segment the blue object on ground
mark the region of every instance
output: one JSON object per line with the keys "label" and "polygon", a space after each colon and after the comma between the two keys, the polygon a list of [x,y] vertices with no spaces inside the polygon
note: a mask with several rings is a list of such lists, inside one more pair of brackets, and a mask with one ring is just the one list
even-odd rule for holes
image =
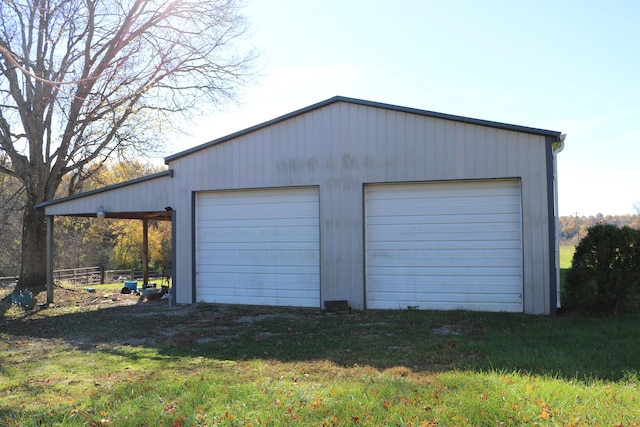
{"label": "blue object on ground", "polygon": [[34,297],[32,292],[27,290],[22,290],[18,292],[14,292],[12,295],[12,304],[24,307],[30,309],[34,308],[36,301]]}
{"label": "blue object on ground", "polygon": [[125,281],[124,284],[124,286],[128,288],[132,291],[137,291],[137,281]]}

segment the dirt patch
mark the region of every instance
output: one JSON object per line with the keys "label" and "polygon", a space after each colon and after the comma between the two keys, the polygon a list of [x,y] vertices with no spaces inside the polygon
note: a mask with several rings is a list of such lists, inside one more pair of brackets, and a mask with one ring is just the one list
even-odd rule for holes
{"label": "dirt patch", "polygon": [[[168,306],[168,299],[160,299],[148,300],[138,293],[122,294],[117,290],[105,290],[95,289],[92,293],[85,288],[72,288],[56,286],[54,289],[54,302],[50,304],[46,304],[47,295],[46,292],[41,292],[35,295],[36,305],[34,310],[51,309],[60,309],[76,307],[86,307],[101,308],[106,307],[129,306],[137,304],[141,304],[159,306]],[[4,288],[2,293],[10,295],[13,289]]]}
{"label": "dirt patch", "polygon": [[[47,304],[47,295],[46,291],[41,292],[34,295],[35,303],[32,309],[13,304],[13,287],[0,289],[0,325],[7,322],[31,322],[37,319],[74,314],[94,312],[99,311],[104,313],[105,321],[109,323],[109,313],[118,316],[122,316],[122,310],[126,310],[128,316],[137,314],[144,315],[150,312],[157,313],[162,313],[167,310],[169,304],[167,299],[157,299],[149,300],[138,294],[120,294],[119,289],[96,289],[92,292],[88,292],[86,288],[72,288],[56,286],[54,290],[54,303]],[[104,309],[117,309],[115,310],[102,310]]]}
{"label": "dirt patch", "polygon": [[[85,290],[73,290],[57,288],[54,292],[54,303],[50,306],[55,307],[75,306],[116,305],[131,305],[139,302],[140,297],[133,294],[127,294],[104,293],[100,292],[96,293],[89,293]],[[46,295],[39,294],[38,300],[43,299],[46,303]]]}

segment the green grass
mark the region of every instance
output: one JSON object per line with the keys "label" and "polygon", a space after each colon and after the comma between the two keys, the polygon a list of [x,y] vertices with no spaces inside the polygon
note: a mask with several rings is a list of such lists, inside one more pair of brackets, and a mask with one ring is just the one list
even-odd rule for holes
{"label": "green grass", "polygon": [[613,317],[572,315],[552,317],[499,313],[443,312],[408,310],[323,314],[315,310],[205,305],[171,308],[156,302],[107,308],[59,307],[30,312],[2,305],[0,321],[0,424],[28,426],[43,425],[177,426],[386,425],[638,425],[640,421],[640,387],[639,315]]}
{"label": "green grass", "polygon": [[[559,256],[560,272],[560,283],[561,291],[563,290],[567,279],[566,279],[568,271],[569,271],[572,265],[572,261],[575,250],[575,246],[564,245],[566,246],[560,246]],[[563,297],[561,295],[561,304],[565,304],[562,301]],[[564,292],[562,292],[562,293],[564,297]]]}
{"label": "green grass", "polygon": [[572,259],[575,252],[575,246],[565,245],[567,246],[560,246],[560,269],[571,269]]}

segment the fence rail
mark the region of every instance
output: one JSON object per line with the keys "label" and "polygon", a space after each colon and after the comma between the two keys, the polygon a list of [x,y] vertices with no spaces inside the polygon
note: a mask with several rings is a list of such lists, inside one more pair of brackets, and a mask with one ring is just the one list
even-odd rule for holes
{"label": "fence rail", "polygon": [[13,285],[17,282],[18,278],[13,276],[3,276],[5,277],[0,277],[0,287],[9,286]]}
{"label": "fence rail", "polygon": [[[109,282],[116,282],[126,280],[143,280],[143,271],[136,269],[121,269],[119,270],[105,270],[105,280]],[[155,270],[149,270],[149,280],[161,280],[166,279],[171,276],[171,271],[163,269],[159,269]]]}
{"label": "fence rail", "polygon": [[[90,285],[102,284],[106,282],[118,282],[128,280],[143,280],[143,271],[134,269],[104,270],[98,266],[94,267],[89,267],[54,270],[53,274],[54,282],[61,284],[69,284],[89,286]],[[170,270],[158,269],[160,270],[149,270],[149,280],[164,280],[169,278],[171,274]],[[14,284],[18,281],[18,276],[7,276],[5,277],[0,277],[0,286],[9,286]]]}
{"label": "fence rail", "polygon": [[54,282],[61,283],[79,285],[86,285],[84,286],[99,284],[104,282],[101,268],[96,266],[97,267],[90,267],[67,269],[54,270],[53,275]]}

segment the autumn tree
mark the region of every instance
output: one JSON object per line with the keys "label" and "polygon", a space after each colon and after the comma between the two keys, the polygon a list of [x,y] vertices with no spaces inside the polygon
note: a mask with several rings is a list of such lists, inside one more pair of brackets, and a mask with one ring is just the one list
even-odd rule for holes
{"label": "autumn tree", "polygon": [[[56,222],[55,232],[56,250],[56,268],[69,268],[93,266],[97,265],[104,268],[140,268],[142,248],[142,222],[138,220],[113,219],[97,221],[93,219],[74,217],[59,217]],[[89,168],[90,177],[82,182],[84,191],[115,184],[159,172],[163,167],[146,164],[139,160],[107,162],[97,169]],[[169,268],[171,263],[171,222],[151,221],[148,233],[149,262],[155,268]],[[70,185],[71,177],[64,177],[62,188],[66,188]]]}
{"label": "autumn tree", "polygon": [[16,178],[24,188],[25,199],[22,217],[22,243],[19,288],[42,289],[46,280],[45,221],[44,212],[34,206],[55,197],[64,177],[70,174],[76,178],[73,187],[81,180],[89,164],[99,163],[115,154],[130,156],[156,148],[164,129],[178,113],[189,113],[200,104],[210,104],[234,97],[234,92],[247,78],[253,58],[252,51],[239,51],[246,27],[239,0],[3,0],[0,4],[0,154],[9,160],[0,165],[0,173]]}

